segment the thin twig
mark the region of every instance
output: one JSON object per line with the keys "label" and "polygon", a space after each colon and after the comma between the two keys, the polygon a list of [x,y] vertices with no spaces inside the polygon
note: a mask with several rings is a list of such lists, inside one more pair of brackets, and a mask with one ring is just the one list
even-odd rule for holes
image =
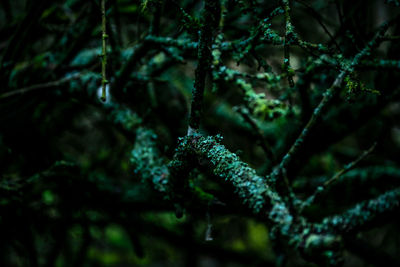
{"label": "thin twig", "polygon": [[323,186],[326,187],[330,185],[334,182],[338,180],[342,175],[346,173],[350,170],[361,161],[374,150],[377,144],[376,141],[369,149],[365,151],[355,160],[348,164],[344,166],[342,170],[341,170],[332,177],[332,178],[325,182]]}
{"label": "thin twig", "polygon": [[102,22],[102,52],[101,56],[102,60],[102,94],[100,99],[105,102],[106,100],[106,87],[108,83],[107,77],[106,76],[107,56],[107,45],[106,41],[108,37],[106,33],[106,14],[105,1],[107,0],[102,0],[101,2]]}
{"label": "thin twig", "polygon": [[364,151],[357,159],[347,164],[338,172],[332,177],[328,180],[323,183],[323,185],[318,187],[312,195],[305,200],[302,204],[300,208],[300,214],[304,209],[304,208],[312,204],[316,197],[322,193],[325,190],[332,184],[337,181],[340,177],[349,171],[353,168],[374,150],[377,144],[376,141],[369,149]]}
{"label": "thin twig", "polygon": [[290,44],[292,41],[294,34],[290,16],[290,5],[289,0],[282,0],[283,10],[284,8],[285,28],[284,49],[284,62],[283,67],[287,75],[288,80],[290,87],[294,87],[294,80],[293,82],[294,71],[291,66],[290,63]]}
{"label": "thin twig", "polygon": [[0,99],[2,99],[10,97],[17,95],[21,95],[27,93],[38,90],[43,89],[60,86],[60,85],[72,80],[79,78],[82,74],[83,73],[77,73],[67,77],[63,78],[59,80],[33,85],[26,87],[10,91],[0,95]]}
{"label": "thin twig", "polygon": [[313,16],[317,21],[323,29],[325,32],[330,38],[332,43],[334,43],[334,44],[338,50],[338,51],[342,53],[342,52],[340,47],[333,36],[328,29],[324,24],[322,21],[320,14],[318,14],[318,13],[314,8],[303,1],[301,0],[297,0],[295,1],[301,4],[312,13]]}
{"label": "thin twig", "polygon": [[[379,29],[377,33],[371,41],[366,45],[364,49],[354,56],[350,64],[343,64],[341,67],[341,71],[333,83],[331,87],[327,89],[321,101],[315,109],[310,119],[300,134],[291,147],[288,152],[283,158],[275,174],[276,175],[280,173],[283,168],[287,168],[303,146],[304,142],[308,138],[315,127],[323,112],[338,92],[341,87],[346,76],[354,70],[354,68],[360,64],[362,58],[363,58],[370,53],[372,48],[376,47],[382,40],[382,37],[388,28],[390,23],[384,23]],[[391,23],[395,21],[396,20],[392,20]]]}
{"label": "thin twig", "polygon": [[234,108],[250,126],[251,126],[259,140],[261,148],[262,148],[270,161],[273,162],[275,158],[270,145],[266,139],[265,140],[264,135],[261,130],[253,119],[250,117],[249,112],[246,108],[242,107],[241,107]]}

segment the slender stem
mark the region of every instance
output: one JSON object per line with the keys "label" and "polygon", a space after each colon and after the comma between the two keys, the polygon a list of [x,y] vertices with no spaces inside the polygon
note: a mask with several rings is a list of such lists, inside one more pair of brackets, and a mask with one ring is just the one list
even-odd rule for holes
{"label": "slender stem", "polygon": [[37,84],[22,88],[7,92],[4,93],[0,95],[0,99],[2,99],[18,95],[20,95],[34,91],[42,89],[50,88],[59,86],[69,81],[80,78],[82,74],[83,73],[77,73],[67,77],[63,78],[59,80],[43,83]]}
{"label": "slender stem", "polygon": [[347,164],[338,172],[332,177],[328,180],[324,182],[322,186],[318,186],[314,193],[303,202],[300,208],[300,213],[308,206],[309,206],[314,202],[315,198],[319,195],[328,187],[333,183],[337,181],[340,177],[352,169],[375,149],[377,143],[374,143],[369,149],[364,151],[357,159]]}
{"label": "slender stem", "polygon": [[342,52],[340,47],[333,36],[325,25],[322,21],[321,15],[313,8],[308,4],[301,0],[297,0],[295,1],[299,3],[302,5],[312,13],[313,18],[315,18],[319,24],[323,29],[326,34],[328,35],[331,40],[331,42],[335,45],[339,52]]}
{"label": "slender stem", "polygon": [[271,146],[265,138],[263,133],[261,129],[259,128],[257,124],[250,115],[248,110],[245,107],[241,106],[235,109],[242,117],[246,123],[247,122],[250,125],[253,130],[255,135],[259,139],[260,145],[266,155],[271,162],[274,162],[275,158],[273,153],[271,149]]}
{"label": "slender stem", "polygon": [[102,92],[101,99],[102,101],[106,101],[106,87],[108,83],[107,77],[106,77],[107,57],[107,45],[106,41],[108,37],[107,33],[106,32],[106,11],[105,4],[106,0],[102,0],[101,2],[102,22],[102,55],[101,53],[102,61]]}
{"label": "slender stem", "polygon": [[283,9],[284,9],[285,25],[285,29],[284,50],[284,62],[283,67],[287,75],[288,80],[290,87],[294,87],[294,82],[293,80],[294,72],[290,64],[290,43],[292,43],[294,34],[290,16],[290,5],[289,0],[282,0]]}
{"label": "slender stem", "polygon": [[348,164],[340,171],[336,174],[330,179],[324,183],[324,187],[326,187],[328,186],[337,180],[344,174],[350,170],[361,161],[375,149],[376,145],[376,143],[374,143],[369,149],[365,151],[354,161]]}

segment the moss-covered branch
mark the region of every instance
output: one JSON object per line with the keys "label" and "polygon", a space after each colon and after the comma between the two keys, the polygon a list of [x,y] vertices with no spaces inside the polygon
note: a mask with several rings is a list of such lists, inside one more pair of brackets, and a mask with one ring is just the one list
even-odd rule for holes
{"label": "moss-covered branch", "polygon": [[385,214],[399,210],[400,206],[400,187],[395,189],[387,192],[379,196],[374,199],[368,200],[354,206],[343,213],[339,215],[337,215],[324,219],[322,223],[323,228],[342,234],[359,230],[383,216]]}
{"label": "moss-covered branch", "polygon": [[301,132],[299,136],[291,147],[288,152],[283,158],[281,162],[277,174],[280,170],[288,168],[289,165],[296,156],[302,147],[305,140],[308,137],[327,107],[331,102],[335,95],[339,93],[345,79],[347,75],[353,72],[355,67],[359,65],[362,59],[366,56],[370,54],[372,49],[379,45],[389,25],[388,23],[384,23],[379,29],[374,37],[360,52],[355,55],[349,64],[342,64],[341,71],[334,81],[330,88],[326,90],[322,99],[316,108],[315,108],[311,117]]}
{"label": "moss-covered branch", "polygon": [[192,99],[189,123],[189,132],[199,129],[203,102],[203,97],[207,73],[211,70],[211,49],[214,29],[218,26],[221,10],[219,1],[211,0],[206,0],[205,3],[202,20],[202,26],[200,32],[198,51],[198,64],[195,73],[195,80],[192,92]]}
{"label": "moss-covered branch", "polygon": [[136,133],[136,139],[135,146],[131,154],[131,161],[135,168],[135,173],[139,173],[143,179],[143,181],[147,181],[151,182],[156,190],[162,193],[168,193],[168,185],[169,171],[158,150],[156,146],[156,142],[157,135],[152,131],[148,129],[143,128],[139,128]]}
{"label": "moss-covered branch", "polygon": [[294,34],[293,26],[291,21],[290,12],[290,4],[289,0],[282,0],[282,4],[284,11],[285,25],[285,29],[284,50],[284,59],[283,68],[284,70],[287,74],[289,85],[294,88],[294,80],[293,82],[294,71],[291,66],[290,63],[290,44],[294,41],[292,41]]}
{"label": "moss-covered branch", "polygon": [[[272,181],[267,178],[259,176],[256,172],[245,163],[241,161],[237,155],[231,152],[222,145],[220,136],[212,137],[204,137],[198,134],[194,134],[180,139],[173,162],[166,166],[155,148],[155,135],[151,131],[140,128],[137,133],[137,138],[135,148],[132,153],[132,161],[136,167],[136,172],[140,172],[144,180],[151,180],[157,190],[169,195],[186,193],[169,191],[176,189],[176,185],[170,184],[171,178],[171,172],[178,176],[184,174],[185,170],[202,165],[211,168],[215,176],[231,184],[245,205],[256,214],[265,218],[271,229],[271,237],[280,238],[280,242],[285,239],[286,244],[296,248],[306,255],[315,257],[321,260],[333,262],[337,261],[338,243],[341,239],[337,236],[361,227],[387,212],[393,211],[399,207],[400,195],[399,189],[388,192],[374,199],[359,204],[342,214],[327,218],[320,224],[309,223],[303,218],[298,218],[292,213],[275,189]],[[178,177],[178,184],[185,181],[186,177]],[[188,188],[183,186],[178,190],[184,190]],[[200,200],[201,196],[195,199]]]}

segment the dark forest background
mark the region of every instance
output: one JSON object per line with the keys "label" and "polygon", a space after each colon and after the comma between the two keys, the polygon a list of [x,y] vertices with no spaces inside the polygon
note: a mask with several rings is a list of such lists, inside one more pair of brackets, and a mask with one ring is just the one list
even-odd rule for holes
{"label": "dark forest background", "polygon": [[[220,17],[214,26],[209,24],[202,0],[106,0],[107,62],[107,93],[105,102],[100,100],[102,86],[102,17],[100,0],[0,0],[0,266],[320,266],[337,264],[347,266],[400,266],[399,200],[400,170],[400,110],[399,93],[400,47],[399,0],[295,0],[291,1],[243,0],[218,1]],[[196,159],[187,179],[189,192],[178,196],[162,190],[164,176],[152,165],[167,164],[173,159],[179,138],[187,135],[195,73],[201,59],[197,49],[201,44],[200,35],[207,30],[204,25],[212,26],[211,58],[207,61],[204,100],[199,133],[205,136],[221,135],[223,145],[263,177],[269,177],[279,165],[313,114],[324,94],[342,70],[346,68],[346,75],[310,132],[283,173],[285,184],[302,204],[319,186],[324,185],[312,203],[305,202],[301,215],[310,222],[320,222],[326,217],[342,213],[363,201],[375,199],[380,208],[368,210],[352,230],[340,232],[340,260],[331,261],[317,257],[307,257],[297,248],[284,248],[270,236],[272,225],[264,217],[251,211],[237,194],[231,183],[217,177],[203,159]],[[357,64],[351,65],[352,59],[366,47],[370,49]],[[379,26],[390,20],[388,30],[380,34]],[[369,46],[376,33],[379,41]],[[287,1],[291,10],[284,10]],[[289,20],[294,29],[287,28]]]}

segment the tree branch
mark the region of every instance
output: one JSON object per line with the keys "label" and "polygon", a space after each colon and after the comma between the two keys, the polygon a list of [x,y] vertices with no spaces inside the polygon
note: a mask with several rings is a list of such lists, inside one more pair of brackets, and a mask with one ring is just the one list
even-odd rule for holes
{"label": "tree branch", "polygon": [[192,100],[189,121],[188,134],[192,134],[193,131],[198,131],[200,124],[200,120],[202,111],[203,99],[206,77],[211,68],[211,50],[213,31],[219,23],[220,13],[220,5],[219,1],[211,0],[206,0],[203,12],[203,18],[202,22],[203,24],[201,28],[198,49],[198,65],[195,72],[195,80],[192,92]]}

